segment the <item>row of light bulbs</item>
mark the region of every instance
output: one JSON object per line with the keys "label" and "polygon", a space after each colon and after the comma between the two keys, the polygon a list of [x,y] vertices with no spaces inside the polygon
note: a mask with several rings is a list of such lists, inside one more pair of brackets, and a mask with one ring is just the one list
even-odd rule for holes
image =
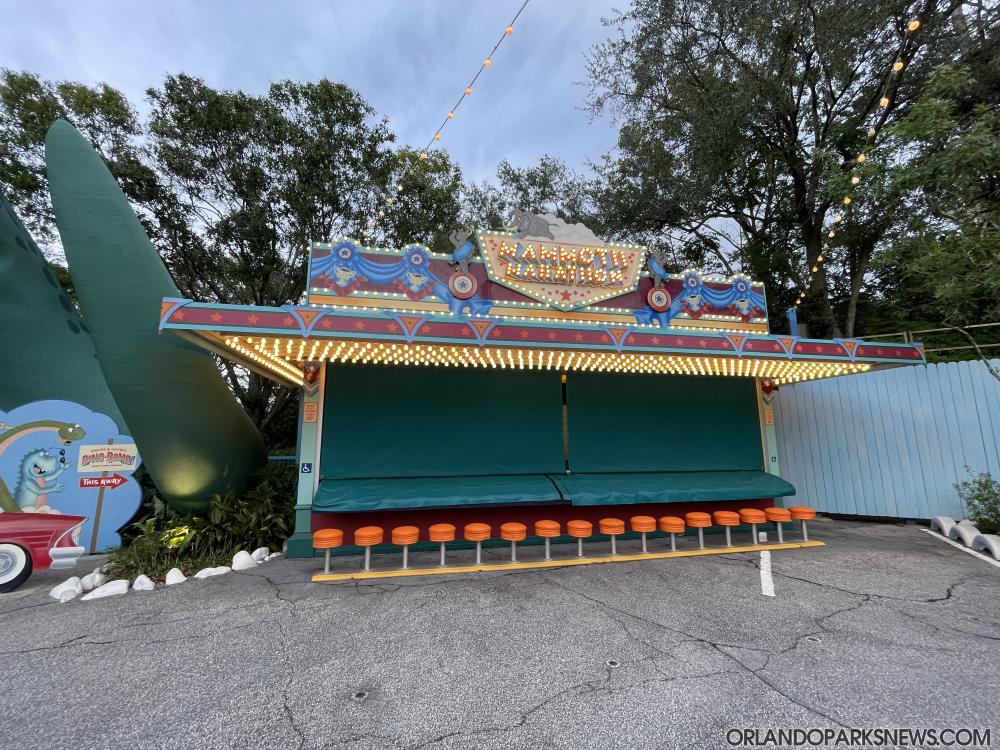
{"label": "row of light bulbs", "polygon": [[567,351],[424,344],[409,344],[337,341],[307,342],[292,339],[231,337],[226,339],[227,345],[257,363],[288,376],[293,372],[301,383],[302,371],[290,365],[285,356],[299,362],[326,361],[355,364],[398,365],[500,369],[522,369],[715,376],[769,378],[777,384],[799,382],[868,371],[870,364],[809,360],[792,361],[781,359],[743,358],[580,351]]}
{"label": "row of light bulbs", "polygon": [[[493,66],[493,57],[502,43],[513,34],[515,23],[530,0],[525,0],[520,7],[489,54],[484,59],[480,67],[472,78],[435,132],[425,146],[419,153],[419,161],[426,161],[430,150],[434,144],[440,141],[444,127],[455,118],[457,112],[464,100],[472,95],[474,85],[485,70]],[[371,218],[362,232],[362,236],[366,238],[375,231],[379,224],[379,220],[385,217],[387,212],[397,201],[399,197],[404,191],[404,180],[406,175],[395,184],[395,194],[386,198],[384,205],[377,209],[377,218]]]}
{"label": "row of light bulbs", "polygon": [[[860,168],[866,163],[866,152],[871,150],[879,133],[878,114],[875,121],[868,129],[865,149],[856,156],[854,169],[850,182],[854,189],[844,195],[841,202],[842,208],[834,213],[833,223],[826,232],[827,240],[835,239],[837,233],[836,225],[843,221],[848,210],[854,201],[853,192],[861,182]],[[908,62],[901,57],[894,62],[884,82],[879,102],[879,114],[891,104],[890,90],[894,82]],[[801,290],[794,304],[798,306],[806,297],[814,275],[818,273],[825,260],[822,248],[815,263],[810,270],[805,288]],[[908,22],[904,35],[903,46],[909,36],[920,28],[921,22],[917,17]]]}

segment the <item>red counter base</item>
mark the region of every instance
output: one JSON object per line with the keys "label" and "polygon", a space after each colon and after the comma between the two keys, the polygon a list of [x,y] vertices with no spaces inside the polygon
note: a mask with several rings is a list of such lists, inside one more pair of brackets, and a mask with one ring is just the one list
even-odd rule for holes
{"label": "red counter base", "polygon": [[[326,512],[312,512],[311,527],[312,532],[326,528],[336,528],[343,531],[346,546],[335,549],[333,554],[358,554],[362,549],[351,545],[355,529],[366,526],[379,526],[383,528],[387,539],[392,528],[407,525],[419,527],[421,534],[421,545],[415,545],[413,549],[430,548],[438,546],[427,542],[427,529],[433,523],[450,523],[456,526],[459,540],[464,524],[476,522],[487,523],[492,527],[491,541],[503,545],[509,544],[499,539],[501,524],[513,521],[523,523],[530,529],[526,543],[542,542],[531,536],[534,521],[547,519],[560,522],[565,536],[565,523],[575,519],[590,521],[595,527],[595,538],[601,538],[596,532],[600,518],[621,518],[629,529],[629,519],[634,516],[678,516],[683,518],[685,513],[695,511],[711,512],[719,510],[737,511],[743,508],[766,508],[775,504],[771,498],[732,501],[712,501],[592,506],[574,506],[568,503],[509,506],[481,506],[423,509],[410,509],[348,513]],[[380,545],[373,548],[373,552],[399,550],[392,545]],[[457,540],[448,547],[459,548],[466,545]],[[711,533],[715,527],[705,530]]]}

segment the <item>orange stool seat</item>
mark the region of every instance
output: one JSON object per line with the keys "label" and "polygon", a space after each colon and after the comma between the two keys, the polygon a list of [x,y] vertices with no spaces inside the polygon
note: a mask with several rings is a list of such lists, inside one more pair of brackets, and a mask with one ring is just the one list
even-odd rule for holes
{"label": "orange stool seat", "polygon": [[567,534],[572,537],[577,538],[578,544],[578,557],[584,557],[583,552],[583,539],[591,536],[593,532],[593,523],[583,520],[569,520],[566,525]]}
{"label": "orange stool seat", "polygon": [[419,528],[415,526],[401,526],[393,529],[391,533],[391,538],[392,544],[405,546],[416,543],[419,539]]}
{"label": "orange stool seat", "polygon": [[431,525],[428,529],[429,541],[440,543],[440,566],[445,566],[446,542],[455,541],[456,528],[453,524],[447,523],[439,523]]}
{"label": "orange stool seat", "polygon": [[337,547],[343,545],[343,530],[332,528],[326,528],[313,532],[313,549],[327,549]]}
{"label": "orange stool seat", "polygon": [[685,523],[683,519],[673,516],[666,516],[659,519],[659,529],[664,532],[671,533],[684,533],[685,529]]}
{"label": "orange stool seat", "polygon": [[551,560],[551,539],[559,536],[561,532],[561,526],[558,522],[550,520],[540,520],[535,522],[534,527],[535,536],[539,537],[544,539],[545,547],[545,560]]}
{"label": "orange stool seat", "polygon": [[702,512],[690,512],[685,514],[685,522],[689,527],[700,528],[710,527],[712,524],[712,518],[708,513]]}
{"label": "orange stool seat", "polygon": [[489,539],[492,532],[491,528],[488,524],[475,522],[465,525],[463,532],[464,538],[468,541],[474,541],[476,544],[476,565],[481,565],[481,545],[482,541]]}
{"label": "orange stool seat", "polygon": [[657,527],[657,523],[655,518],[648,516],[633,516],[630,520],[630,524],[632,531],[640,531],[642,543],[642,554],[648,553],[646,533],[656,531]]}
{"label": "orange stool seat", "polygon": [[377,526],[366,526],[355,530],[354,535],[355,545],[364,547],[365,551],[364,556],[364,571],[370,570],[371,552],[371,547],[382,542],[384,538],[384,532],[382,528]]}
{"label": "orange stool seat", "polygon": [[724,527],[726,538],[726,547],[732,547],[731,532],[730,527],[740,525],[740,517],[739,513],[731,511],[716,511],[712,514],[715,524]]}
{"label": "orange stool seat", "polygon": [[524,540],[527,535],[527,528],[525,524],[517,522],[508,522],[501,525],[501,538],[505,540],[514,542]]}
{"label": "orange stool seat", "polygon": [[419,540],[419,528],[415,526],[401,526],[393,529],[391,533],[391,538],[392,544],[403,546],[403,552],[402,569],[408,569],[408,546],[415,543]]}
{"label": "orange stool seat", "polygon": [[782,523],[791,521],[791,514],[788,509],[773,507],[769,507],[763,510],[767,521],[775,523],[779,543],[784,543]]}
{"label": "orange stool seat", "polygon": [[757,524],[761,524],[766,522],[766,516],[762,510],[751,508],[746,508],[739,511],[739,515],[742,522],[751,526],[752,539],[752,543],[756,545],[759,543],[757,528]]}
{"label": "orange stool seat", "polygon": [[432,525],[428,528],[429,540],[433,542],[447,542],[455,540],[456,528],[453,524],[447,523],[438,523]]}
{"label": "orange stool seat", "polygon": [[511,563],[517,563],[516,552],[516,548],[517,542],[525,539],[527,535],[527,528],[525,524],[518,522],[506,522],[501,525],[500,534],[502,539],[506,540],[511,542]]}
{"label": "orange stool seat", "polygon": [[793,520],[799,520],[801,525],[803,541],[808,541],[807,522],[816,518],[816,511],[806,506],[793,506],[788,509]]}
{"label": "orange stool seat", "polygon": [[630,520],[630,524],[632,531],[641,532],[655,532],[657,528],[657,520],[649,516],[633,516]]}
{"label": "orange stool seat", "polygon": [[683,534],[685,530],[685,523],[683,519],[673,516],[665,516],[660,518],[658,522],[660,530],[670,534],[671,544],[671,551],[676,551],[676,534]]}
{"label": "orange stool seat", "polygon": [[371,546],[382,543],[384,538],[384,531],[381,527],[373,526],[367,526],[356,529],[354,533],[354,538],[356,546]]}
{"label": "orange stool seat", "polygon": [[324,558],[324,573],[329,575],[330,561],[330,550],[343,545],[343,530],[332,528],[326,528],[313,532],[313,549],[325,549]]}
{"label": "orange stool seat", "polygon": [[699,549],[704,549],[704,534],[703,529],[712,525],[712,520],[710,514],[703,512],[690,512],[685,514],[685,521],[688,527],[697,528],[699,541]]}
{"label": "orange stool seat", "polygon": [[611,555],[617,555],[616,544],[616,536],[625,533],[625,524],[623,520],[615,518],[605,518],[599,520],[599,530],[601,534],[609,535],[611,538]]}

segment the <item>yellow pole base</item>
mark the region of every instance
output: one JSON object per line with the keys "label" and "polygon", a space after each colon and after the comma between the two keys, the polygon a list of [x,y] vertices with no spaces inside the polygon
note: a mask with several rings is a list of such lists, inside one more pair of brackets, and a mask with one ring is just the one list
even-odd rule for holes
{"label": "yellow pole base", "polygon": [[599,557],[570,558],[519,562],[515,563],[503,562],[474,565],[425,568],[396,569],[381,571],[376,570],[347,573],[318,573],[312,576],[312,582],[325,582],[450,574],[478,572],[542,569],[609,563],[634,562],[647,560],[763,551],[767,550],[796,549],[825,546],[823,541],[804,541],[778,544],[764,544],[667,552]]}

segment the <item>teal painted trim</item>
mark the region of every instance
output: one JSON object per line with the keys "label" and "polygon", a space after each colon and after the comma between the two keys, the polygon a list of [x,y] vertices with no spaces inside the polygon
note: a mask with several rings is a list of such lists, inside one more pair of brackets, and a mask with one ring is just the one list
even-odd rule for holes
{"label": "teal painted trim", "polygon": [[[292,537],[301,538],[303,534],[308,536],[311,550],[311,521],[312,505],[318,484],[320,464],[320,452],[326,364],[319,362],[319,380],[314,384],[303,387],[300,403],[297,440],[298,478],[295,511],[295,529]],[[305,418],[307,404],[310,409],[315,408],[314,421],[306,423]]]}

